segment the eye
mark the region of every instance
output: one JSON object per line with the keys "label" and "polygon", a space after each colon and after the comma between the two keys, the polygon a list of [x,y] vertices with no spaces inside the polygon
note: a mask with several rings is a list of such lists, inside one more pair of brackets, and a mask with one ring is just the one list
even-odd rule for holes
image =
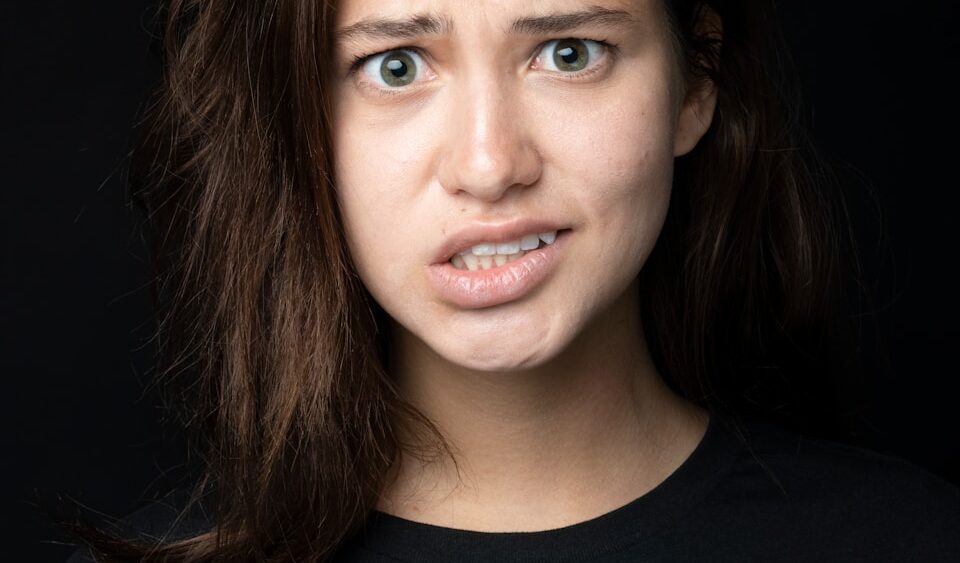
{"label": "eye", "polygon": [[372,80],[377,87],[400,88],[407,86],[413,83],[421,72],[423,61],[419,54],[409,49],[397,49],[365,57],[356,63],[360,70],[368,80]]}
{"label": "eye", "polygon": [[538,61],[544,61],[547,69],[564,73],[575,73],[585,70],[594,62],[602,58],[608,46],[605,42],[585,39],[569,38],[550,41],[543,46],[542,51],[546,56],[538,56]]}

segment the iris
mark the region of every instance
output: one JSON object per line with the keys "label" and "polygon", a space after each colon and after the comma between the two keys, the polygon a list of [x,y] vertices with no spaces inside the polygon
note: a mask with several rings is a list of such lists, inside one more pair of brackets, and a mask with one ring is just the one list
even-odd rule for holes
{"label": "iris", "polygon": [[586,67],[589,61],[589,52],[583,41],[578,39],[563,39],[557,43],[554,53],[553,59],[558,69],[568,71],[579,71]]}
{"label": "iris", "polygon": [[402,87],[412,83],[416,75],[416,64],[410,56],[402,51],[396,51],[383,58],[380,70],[380,74],[386,84],[397,87]]}

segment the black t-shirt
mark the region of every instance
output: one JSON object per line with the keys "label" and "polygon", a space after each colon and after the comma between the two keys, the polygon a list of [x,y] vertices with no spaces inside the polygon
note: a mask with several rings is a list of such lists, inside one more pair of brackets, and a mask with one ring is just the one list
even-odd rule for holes
{"label": "black t-shirt", "polygon": [[[418,561],[441,562],[604,562],[883,561],[960,562],[960,489],[908,462],[855,447],[809,438],[754,420],[732,427],[713,415],[704,438],[692,454],[670,477],[644,496],[600,517],[559,529],[537,532],[499,533],[475,532],[427,525],[375,512],[362,534],[343,548],[336,559],[337,563]],[[78,553],[70,563],[85,561]]]}
{"label": "black t-shirt", "polygon": [[754,420],[735,430],[712,417],[706,435],[690,457],[669,477],[651,492],[601,517],[555,530],[527,533],[480,533],[427,525],[377,513],[363,536],[344,549],[341,562],[392,562],[399,561],[470,562],[491,561],[508,562],[801,561],[960,561],[960,490],[907,462],[853,447],[803,437]]}

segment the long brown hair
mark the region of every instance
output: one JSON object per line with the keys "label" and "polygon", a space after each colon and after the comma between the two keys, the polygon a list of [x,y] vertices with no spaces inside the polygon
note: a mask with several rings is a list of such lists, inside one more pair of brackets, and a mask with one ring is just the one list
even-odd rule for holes
{"label": "long brown hair", "polygon": [[[335,5],[331,1],[263,0],[170,0],[165,13],[165,77],[144,122],[131,173],[133,192],[149,224],[159,311],[159,377],[189,434],[203,471],[192,500],[212,489],[211,529],[155,545],[121,540],[87,527],[83,534],[99,555],[157,561],[321,561],[329,558],[367,520],[402,450],[396,421],[413,419],[443,447],[442,435],[398,395],[384,367],[385,316],[360,283],[347,251],[335,195],[327,82]],[[641,275],[643,321],[656,363],[669,384],[689,399],[714,410],[780,412],[788,423],[810,410],[779,410],[789,384],[826,380],[846,367],[847,334],[842,327],[842,252],[850,235],[842,228],[844,210],[801,132],[798,101],[790,93],[790,67],[770,2],[753,0],[665,0],[689,82],[712,80],[719,94],[714,124],[695,150],[677,161],[673,200],[663,232]],[[722,38],[702,26],[707,8],[722,20]],[[818,408],[811,420],[823,420],[829,409]],[[811,392],[812,403],[830,396]]]}

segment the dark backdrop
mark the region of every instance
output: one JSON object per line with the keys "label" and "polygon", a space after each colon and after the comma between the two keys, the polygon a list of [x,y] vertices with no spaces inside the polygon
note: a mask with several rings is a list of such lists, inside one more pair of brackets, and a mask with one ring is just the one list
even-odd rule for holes
{"label": "dark backdrop", "polygon": [[[156,397],[146,386],[152,324],[144,254],[124,199],[122,166],[131,128],[145,92],[157,78],[157,59],[150,51],[152,16],[144,0],[5,2],[1,6],[2,185],[0,196],[0,374],[3,378],[2,499],[5,561],[59,561],[68,553],[61,534],[46,523],[36,504],[63,491],[108,514],[121,515],[137,507],[143,498],[169,484],[182,457],[178,435],[162,427]],[[954,408],[960,387],[953,361],[958,341],[954,219],[957,207],[957,110],[949,80],[957,70],[957,2],[783,0],[782,13],[800,70],[815,138],[852,188],[855,220],[868,282],[878,301],[864,322],[877,326],[865,338],[872,393],[863,442],[875,449],[891,452],[955,482],[960,482],[960,446]],[[871,202],[870,189],[877,193],[879,210]]]}

